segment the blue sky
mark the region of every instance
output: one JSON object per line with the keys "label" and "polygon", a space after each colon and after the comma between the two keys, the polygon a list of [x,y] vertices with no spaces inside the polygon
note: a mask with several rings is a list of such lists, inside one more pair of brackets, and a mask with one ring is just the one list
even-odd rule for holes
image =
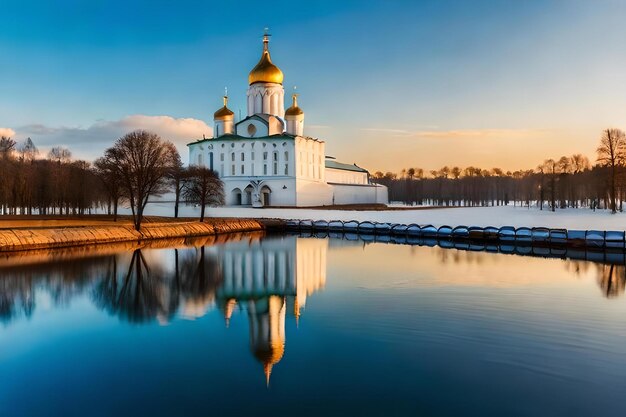
{"label": "blue sky", "polygon": [[431,169],[445,165],[475,165],[513,169],[534,167],[545,158],[580,152],[592,157],[602,127],[626,127],[626,53],[625,40],[626,2],[605,0],[587,1],[331,1],[300,2],[114,1],[2,1],[2,23],[0,27],[0,128],[19,139],[29,136],[43,149],[56,144],[66,145],[78,156],[91,159],[129,128],[148,127],[175,141],[184,152],[184,142],[210,130],[212,114],[220,105],[224,87],[228,85],[231,108],[244,114],[247,74],[260,57],[262,28],[270,26],[272,59],[285,72],[285,87],[288,92],[297,84],[301,105],[306,112],[305,133],[326,140],[328,153],[374,170],[396,170],[411,166]]}

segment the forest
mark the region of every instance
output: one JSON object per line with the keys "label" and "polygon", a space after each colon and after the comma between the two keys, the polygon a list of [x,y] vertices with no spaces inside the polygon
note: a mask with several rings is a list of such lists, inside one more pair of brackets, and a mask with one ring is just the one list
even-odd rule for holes
{"label": "forest", "polygon": [[595,163],[591,164],[588,158],[580,154],[545,160],[533,169],[508,171],[498,168],[488,169],[470,166],[465,168],[445,166],[437,170],[426,171],[420,168],[411,168],[403,169],[398,173],[377,171],[372,176],[373,181],[387,186],[389,190],[389,201],[412,205],[463,206],[486,206],[517,205],[552,210],[572,208],[608,209],[614,212],[623,210],[623,201],[626,197],[626,137],[623,131],[616,129],[606,129],[601,135]]}
{"label": "forest", "polygon": [[179,203],[199,204],[202,208],[201,222],[204,216],[204,206],[209,205],[219,205],[223,203],[223,186],[216,173],[203,167],[184,167],[179,154],[173,144],[150,132],[139,130],[128,133],[120,138],[97,159],[92,163],[82,160],[73,160],[71,151],[62,147],[53,147],[44,157],[29,137],[21,143],[7,137],[0,137],[0,215],[81,215],[106,212],[116,218],[120,203],[130,207],[135,228],[140,229],[144,211],[149,199],[172,191],[175,199],[172,215],[178,217]]}

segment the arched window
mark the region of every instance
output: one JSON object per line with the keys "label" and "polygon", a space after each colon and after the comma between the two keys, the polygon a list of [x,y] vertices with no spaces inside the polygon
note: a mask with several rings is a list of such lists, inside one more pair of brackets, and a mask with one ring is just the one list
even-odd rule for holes
{"label": "arched window", "polygon": [[245,153],[242,152],[241,155],[241,160],[242,162],[245,161]]}
{"label": "arched window", "polygon": [[273,152],[273,175],[278,175],[278,152]]}
{"label": "arched window", "polygon": [[210,152],[209,155],[209,169],[213,170],[214,169],[213,166],[213,152]]}
{"label": "arched window", "polygon": [[231,161],[234,162],[235,160],[235,153],[233,153],[235,152],[231,153]]}

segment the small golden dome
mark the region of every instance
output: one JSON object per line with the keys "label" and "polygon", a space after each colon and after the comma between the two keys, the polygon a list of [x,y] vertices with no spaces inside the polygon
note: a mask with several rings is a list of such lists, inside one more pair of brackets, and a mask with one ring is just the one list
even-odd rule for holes
{"label": "small golden dome", "polygon": [[228,96],[223,96],[224,103],[223,107],[214,113],[214,120],[231,119],[234,117],[234,112],[227,108]]}
{"label": "small golden dome", "polygon": [[265,35],[263,41],[264,44],[263,51],[261,58],[257,64],[249,74],[249,84],[251,85],[258,82],[282,84],[284,77],[282,71],[277,66],[272,63],[268,47],[269,40],[268,35]]}
{"label": "small golden dome", "polygon": [[293,94],[292,96],[293,102],[292,106],[288,108],[285,112],[285,116],[296,116],[304,114],[303,110],[298,106],[297,102],[297,98],[298,94]]}

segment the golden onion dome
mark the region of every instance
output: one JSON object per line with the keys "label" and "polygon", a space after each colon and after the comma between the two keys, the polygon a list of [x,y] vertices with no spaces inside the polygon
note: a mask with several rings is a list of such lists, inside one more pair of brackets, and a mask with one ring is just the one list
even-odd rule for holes
{"label": "golden onion dome", "polygon": [[298,94],[293,94],[292,96],[293,102],[292,106],[288,108],[285,112],[285,116],[296,116],[304,114],[303,110],[298,106],[297,102],[297,98]]}
{"label": "golden onion dome", "polygon": [[228,119],[232,119],[234,116],[234,112],[227,108],[228,97],[226,96],[223,97],[224,103],[223,107],[214,113],[214,119],[217,120]]}
{"label": "golden onion dome", "polygon": [[268,35],[265,35],[263,41],[264,44],[261,58],[257,64],[249,74],[249,84],[251,85],[258,82],[282,84],[284,77],[282,71],[277,66],[272,63],[268,47],[269,39]]}

